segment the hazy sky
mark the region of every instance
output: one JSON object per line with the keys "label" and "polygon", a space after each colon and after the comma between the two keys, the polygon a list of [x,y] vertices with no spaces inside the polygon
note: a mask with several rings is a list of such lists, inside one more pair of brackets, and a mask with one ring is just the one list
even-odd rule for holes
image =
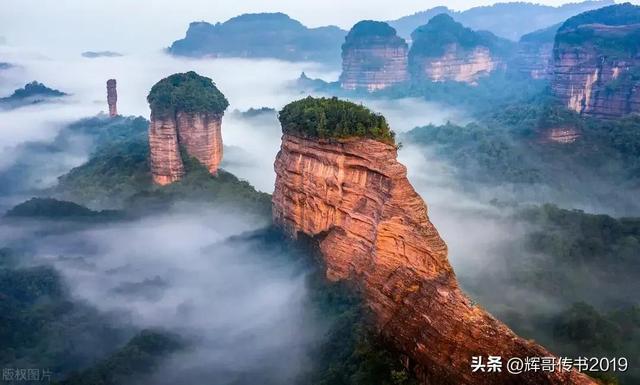
{"label": "hazy sky", "polygon": [[[310,26],[336,24],[347,29],[360,19],[392,19],[443,4],[455,9],[462,9],[495,3],[487,0],[451,0],[445,1],[419,0],[324,0],[320,1],[292,0],[74,0],[3,0],[0,15],[0,36],[4,36],[9,44],[36,46],[64,46],[87,50],[109,49],[114,50],[136,50],[143,44],[151,49],[167,46],[175,39],[183,36],[188,23],[195,20],[222,21],[241,13],[282,11]],[[542,0],[537,2],[550,5],[559,5],[566,2],[561,0]]]}

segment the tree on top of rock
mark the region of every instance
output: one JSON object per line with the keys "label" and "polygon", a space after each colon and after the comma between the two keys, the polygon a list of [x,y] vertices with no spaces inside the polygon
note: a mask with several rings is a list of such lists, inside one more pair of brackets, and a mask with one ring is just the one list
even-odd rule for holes
{"label": "tree on top of rock", "polygon": [[407,46],[405,40],[398,36],[395,29],[384,22],[368,20],[364,20],[355,24],[348,33],[343,44],[343,49],[352,45],[356,45],[360,43],[379,40],[380,41],[384,41],[386,44],[398,46]]}
{"label": "tree on top of rock", "polygon": [[363,106],[336,98],[315,98],[309,97],[287,104],[279,113],[279,118],[284,133],[303,137],[325,139],[347,139],[357,137],[369,138],[393,145],[395,134],[390,129],[384,116],[375,113]]}
{"label": "tree on top of rock", "polygon": [[228,101],[225,97],[218,89],[212,79],[200,75],[193,71],[185,73],[177,73],[161,80],[153,86],[147,98],[153,114],[162,115],[172,115],[178,112],[222,114],[229,105]]}

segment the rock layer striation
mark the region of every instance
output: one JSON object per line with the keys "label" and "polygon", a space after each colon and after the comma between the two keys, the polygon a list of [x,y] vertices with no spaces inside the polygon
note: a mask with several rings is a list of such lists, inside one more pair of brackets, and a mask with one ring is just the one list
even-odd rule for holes
{"label": "rock layer striation", "polygon": [[640,111],[640,28],[640,7],[629,4],[621,4],[582,14],[566,21],[557,33],[553,54],[553,70],[552,89],[554,94],[570,109],[582,114],[603,118],[613,118]]}
{"label": "rock layer striation", "polygon": [[466,297],[459,287],[454,272],[447,259],[447,246],[429,219],[426,205],[408,181],[405,167],[396,160],[397,152],[395,146],[370,139],[324,140],[300,137],[285,133],[274,166],[277,175],[273,201],[273,220],[293,236],[303,233],[316,239],[324,259],[327,277],[332,280],[347,280],[360,290],[366,303],[372,310],[381,334],[407,358],[406,365],[416,372],[422,384],[487,384],[539,385],[546,384],[596,384],[587,377],[576,372],[540,372],[511,375],[504,373],[471,373],[471,356],[499,355],[505,360],[511,357],[543,357],[552,355],[543,348],[516,335],[508,328]]}
{"label": "rock layer striation", "polygon": [[221,132],[222,115],[228,103],[209,78],[202,77],[193,72],[182,74],[176,74],[160,81],[152,89],[148,98],[151,108],[151,115],[149,128],[150,164],[154,182],[161,185],[169,184],[179,180],[185,175],[184,156],[196,158],[212,175],[216,174],[223,156],[223,146]]}
{"label": "rock layer striation", "polygon": [[441,14],[434,17],[426,24],[416,29],[412,34],[413,43],[409,55],[409,69],[413,81],[454,81],[475,84],[480,77],[485,76],[497,70],[507,68],[504,59],[512,48],[511,43],[485,31],[474,31],[453,20],[449,15]]}
{"label": "rock layer striation", "polygon": [[396,35],[396,31],[385,23],[372,21],[361,21],[354,26],[346,37],[345,42],[342,46],[342,73],[340,77],[341,88],[349,90],[364,89],[371,91],[383,89],[396,84],[402,83],[408,80],[407,62],[408,58],[408,46],[405,40]]}
{"label": "rock layer striation", "polygon": [[445,54],[439,57],[433,58],[423,58],[419,61],[415,59],[414,63],[415,69],[414,73],[417,79],[425,79],[437,82],[448,81],[450,80],[464,83],[475,84],[480,77],[485,76],[497,69],[504,68],[502,63],[494,58],[486,47],[477,47],[470,51],[463,50],[458,46],[454,44],[447,47]]}

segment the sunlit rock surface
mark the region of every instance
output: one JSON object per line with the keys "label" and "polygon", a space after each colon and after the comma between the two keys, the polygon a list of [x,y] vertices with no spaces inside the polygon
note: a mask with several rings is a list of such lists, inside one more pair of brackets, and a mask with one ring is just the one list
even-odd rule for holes
{"label": "sunlit rock surface", "polygon": [[453,81],[475,84],[479,78],[486,76],[497,70],[505,70],[506,66],[504,58],[512,48],[513,44],[486,31],[474,31],[453,20],[449,15],[441,14],[432,18],[427,24],[416,29],[412,34],[413,44],[409,53],[409,68],[412,80],[419,82],[427,80],[436,82]]}
{"label": "sunlit rock surface", "polygon": [[223,94],[216,88],[211,79],[200,76],[194,72],[176,74],[162,80],[153,87],[148,97],[151,108],[151,115],[149,128],[150,164],[154,182],[161,185],[169,184],[181,179],[185,172],[183,156],[193,157],[208,169],[211,174],[215,175],[221,162],[223,154],[223,147],[221,131],[222,117],[228,103]]}
{"label": "sunlit rock surface", "polygon": [[276,182],[273,198],[273,218],[292,236],[301,233],[317,238],[326,266],[327,277],[332,280],[347,280],[360,290],[367,304],[373,310],[380,332],[407,358],[406,365],[416,372],[422,384],[536,384],[596,384],[586,376],[575,372],[534,372],[512,375],[505,373],[472,373],[470,363],[473,355],[498,355],[505,360],[511,357],[543,357],[552,355],[536,343],[521,338],[463,294],[447,257],[447,247],[428,217],[426,205],[407,180],[406,168],[396,160],[397,152],[395,146],[370,139],[350,139],[337,141],[303,138],[285,134],[275,162]]}

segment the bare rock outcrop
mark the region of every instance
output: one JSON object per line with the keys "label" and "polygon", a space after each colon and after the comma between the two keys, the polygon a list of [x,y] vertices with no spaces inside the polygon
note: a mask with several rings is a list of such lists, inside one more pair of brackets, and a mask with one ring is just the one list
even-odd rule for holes
{"label": "bare rock outcrop", "polygon": [[342,47],[342,73],[340,77],[341,88],[349,90],[364,89],[370,91],[380,90],[396,84],[402,83],[408,80],[407,62],[408,58],[408,46],[405,40],[396,35],[396,30],[383,22],[365,20],[357,23],[349,32]]}
{"label": "bare rock outcrop", "polygon": [[409,53],[409,68],[412,81],[419,82],[426,80],[431,81],[454,81],[475,84],[479,78],[488,75],[497,70],[506,70],[506,64],[504,58],[512,47],[509,42],[485,31],[474,31],[453,20],[449,15],[441,14],[432,18],[429,23],[416,29],[412,34],[413,43]]}
{"label": "bare rock outcrop", "polygon": [[115,79],[109,79],[106,84],[107,86],[107,99],[109,111],[109,116],[114,117],[118,115],[117,108],[117,90],[116,88],[117,84]]}
{"label": "bare rock outcrop", "polygon": [[[408,181],[405,167],[397,161],[396,146],[374,138],[381,132],[379,125],[370,130],[354,129],[359,135],[346,136],[336,131],[337,136],[331,137],[331,125],[322,129],[324,137],[315,136],[311,130],[303,130],[287,106],[280,115],[283,128],[282,144],[274,165],[277,177],[273,199],[273,220],[293,236],[302,233],[317,239],[326,267],[326,275],[331,280],[346,280],[358,289],[374,315],[377,327],[383,336],[407,358],[405,364],[416,372],[422,384],[479,384],[486,385],[597,384],[588,377],[576,372],[530,372],[512,376],[504,370],[499,373],[472,373],[470,365],[472,356],[531,357],[548,357],[550,353],[535,343],[521,338],[471,300],[462,292],[447,258],[447,246],[428,217],[427,206]],[[325,111],[326,116],[341,124],[348,121],[336,117],[337,111]],[[310,104],[303,109],[318,109]]]}
{"label": "bare rock outcrop", "polygon": [[637,52],[640,48],[640,8],[627,3],[608,7],[584,13],[566,21],[558,31],[553,52],[553,71],[552,88],[553,92],[567,108],[582,114],[603,118],[613,118],[640,111],[640,57]]}
{"label": "bare rock outcrop", "polygon": [[179,180],[186,174],[182,158],[186,156],[195,158],[215,176],[222,159],[223,146],[221,132],[222,115],[228,104],[227,100],[210,79],[199,75],[194,72],[175,74],[158,82],[152,89],[148,97],[151,108],[151,116],[149,128],[150,162],[154,183],[165,185]]}

